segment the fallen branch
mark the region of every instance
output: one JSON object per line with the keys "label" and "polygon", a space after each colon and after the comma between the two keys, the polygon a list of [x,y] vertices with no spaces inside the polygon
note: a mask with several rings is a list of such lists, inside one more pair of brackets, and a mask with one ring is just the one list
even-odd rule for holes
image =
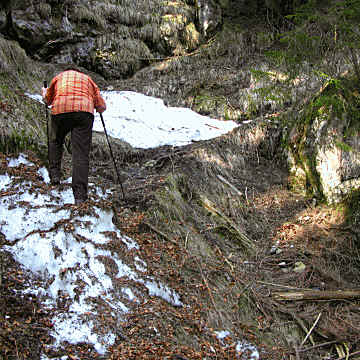
{"label": "fallen branch", "polygon": [[314,300],[318,301],[321,300],[336,300],[353,299],[360,298],[360,290],[345,290],[327,291],[305,290],[307,291],[285,292],[274,292],[272,295],[273,299],[279,301],[291,301],[310,300]]}
{"label": "fallen branch", "polygon": [[306,335],[309,334],[309,339],[311,343],[314,347],[315,344],[315,341],[314,341],[312,336],[310,332],[308,330],[303,320],[297,316],[293,314],[292,315],[294,319],[298,324],[303,331],[304,331]]}
{"label": "fallen branch", "polygon": [[345,355],[338,358],[337,360],[347,359],[354,356],[359,355],[360,355],[360,351],[355,352],[351,353]]}
{"label": "fallen branch", "polygon": [[341,342],[338,340],[332,340],[334,341],[330,341],[319,344],[305,348],[301,349],[303,348],[298,349],[299,352],[305,352],[313,350],[319,348],[324,347],[335,344]]}
{"label": "fallen branch", "polygon": [[272,286],[276,287],[280,287],[294,290],[304,290],[303,288],[295,287],[279,284],[273,283],[262,281],[255,281],[260,284]]}
{"label": "fallen branch", "polygon": [[217,127],[206,123],[205,125],[210,126],[208,127],[214,128],[218,130],[219,130],[221,129]]}
{"label": "fallen branch", "polygon": [[217,178],[221,181],[227,185],[239,196],[243,196],[243,193],[239,191],[236,187],[223,177],[221,175],[217,175]]}

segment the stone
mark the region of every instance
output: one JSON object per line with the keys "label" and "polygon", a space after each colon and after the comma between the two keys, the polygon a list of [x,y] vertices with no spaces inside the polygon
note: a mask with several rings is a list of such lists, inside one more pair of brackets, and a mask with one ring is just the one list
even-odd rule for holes
{"label": "stone", "polygon": [[301,273],[305,271],[306,267],[306,265],[302,262],[296,262],[294,266],[293,271],[297,273]]}

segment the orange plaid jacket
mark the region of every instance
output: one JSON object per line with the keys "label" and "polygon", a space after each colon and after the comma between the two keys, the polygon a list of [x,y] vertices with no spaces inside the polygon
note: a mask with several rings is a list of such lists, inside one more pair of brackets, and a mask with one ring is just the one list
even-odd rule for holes
{"label": "orange plaid jacket", "polygon": [[51,111],[53,115],[70,112],[88,112],[93,114],[95,108],[98,112],[102,112],[106,110],[106,104],[100,93],[98,86],[95,83],[88,75],[72,70],[68,70],[59,74],[53,78],[46,92],[44,99],[47,105],[51,106]]}

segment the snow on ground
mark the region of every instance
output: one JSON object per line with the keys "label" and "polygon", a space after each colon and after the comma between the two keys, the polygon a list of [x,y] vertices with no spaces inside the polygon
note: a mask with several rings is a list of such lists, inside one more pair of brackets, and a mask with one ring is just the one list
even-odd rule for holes
{"label": "snow on ground", "polygon": [[[95,349],[102,355],[115,340],[118,328],[124,314],[130,312],[132,304],[141,304],[148,295],[160,297],[174,306],[182,306],[179,295],[157,279],[145,275],[147,264],[141,257],[141,250],[135,241],[121,234],[112,222],[112,212],[104,209],[100,206],[101,201],[107,198],[109,191],[98,188],[91,184],[89,190],[90,198],[100,205],[93,208],[91,214],[82,215],[71,207],[74,201],[70,185],[71,179],[63,182],[61,188],[49,188],[44,191],[43,186],[48,186],[50,180],[46,168],[37,168],[36,172],[42,182],[34,183],[4,174],[0,176],[0,231],[5,237],[9,244],[2,249],[10,252],[23,267],[42,278],[42,286],[27,290],[38,296],[45,306],[54,312],[53,323],[54,346],[58,347],[65,341],[74,344],[82,342],[93,344]],[[173,108],[165,106],[162,100],[150,97],[134,92],[102,92],[107,104],[107,110],[103,115],[109,135],[123,140],[138,148],[149,148],[165,145],[185,145],[194,140],[204,140],[219,136],[231,130],[238,125],[231,121],[221,121],[202,116],[186,108]],[[25,156],[21,154],[17,159],[7,159],[7,167],[35,167]],[[248,359],[258,359],[256,349],[246,342],[237,342],[238,351],[251,350],[253,355]],[[101,332],[96,329],[105,313],[108,319],[108,327],[101,326]],[[98,114],[94,124],[94,131],[104,131]],[[131,261],[122,259],[120,251],[130,254]],[[41,102],[41,96],[26,94]],[[46,356],[42,354],[42,360],[47,360]],[[65,305],[59,307],[59,300]],[[118,254],[114,249],[120,249]]]}
{"label": "snow on ground", "polygon": [[[128,91],[102,91],[101,93],[105,100],[107,105],[107,110],[103,113],[103,117],[108,135],[122,140],[127,142],[132,146],[138,148],[153,148],[164,145],[180,146],[189,144],[193,141],[206,140],[220,136],[234,129],[239,125],[232,121],[223,121],[200,115],[188,108],[167,107],[161,99],[152,97],[139,93]],[[95,118],[93,130],[103,132],[103,126],[98,113],[95,113]],[[42,102],[41,95],[36,95],[26,94],[36,100]]]}
{"label": "snow on ground", "polygon": [[[116,336],[114,330],[111,326],[100,333],[95,330],[106,307],[109,312],[109,324],[118,324],[129,310],[132,303],[141,303],[148,295],[159,297],[175,306],[182,306],[179,295],[171,289],[154,278],[143,275],[148,265],[141,258],[138,244],[132,239],[121,234],[112,222],[113,212],[94,205],[90,214],[81,215],[72,209],[73,197],[69,181],[64,181],[62,190],[54,189],[43,191],[42,185],[16,179],[6,174],[0,176],[1,194],[0,201],[0,229],[9,244],[3,247],[2,251],[8,251],[25,268],[43,279],[43,286],[27,290],[39,297],[47,308],[54,312],[53,322],[54,326],[53,336],[56,340],[55,347],[66,341],[73,344],[84,342],[93,344],[95,349],[101,354],[105,353],[108,346],[114,343]],[[7,168],[25,166],[30,168],[35,166],[22,153],[18,159],[8,159]],[[94,201],[106,198],[107,194],[101,189],[91,186],[90,196]],[[124,262],[114,248],[133,254],[131,262]],[[48,182],[47,169],[41,168],[36,172],[43,177],[44,183]],[[59,298],[68,305],[62,309],[58,309]],[[115,284],[120,279],[130,285],[120,287]]]}
{"label": "snow on ground", "polygon": [[[238,341],[236,342],[236,346],[235,348],[237,352],[242,354],[242,358],[243,360],[246,356],[246,360],[258,360],[260,359],[260,355],[256,347],[253,345],[245,341]],[[232,336],[230,332],[226,330],[221,330],[223,331],[215,331],[215,334],[217,338],[221,341],[225,339],[226,338],[232,338]],[[222,345],[226,346],[225,344]]]}

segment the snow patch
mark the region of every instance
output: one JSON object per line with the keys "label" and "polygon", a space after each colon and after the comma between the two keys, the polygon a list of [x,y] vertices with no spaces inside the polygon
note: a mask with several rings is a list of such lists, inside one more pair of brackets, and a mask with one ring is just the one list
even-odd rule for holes
{"label": "snow patch", "polygon": [[[84,342],[92,344],[98,353],[104,354],[107,348],[114,343],[116,336],[111,329],[103,329],[102,333],[97,332],[104,306],[108,306],[116,324],[122,321],[124,314],[132,310],[124,301],[137,303],[148,296],[157,296],[176,306],[182,306],[178,293],[155,279],[144,276],[148,264],[139,257],[140,246],[134,240],[121,234],[112,221],[113,211],[93,206],[91,214],[82,215],[71,208],[73,198],[70,186],[60,189],[43,189],[41,184],[33,184],[27,181],[20,182],[18,178],[16,184],[8,174],[0,175],[1,189],[8,193],[0,198],[0,229],[10,245],[3,246],[2,250],[9,251],[17,262],[42,279],[42,285],[37,288],[25,290],[26,292],[36,294],[47,308],[54,312],[53,327],[54,346],[58,347],[65,341],[72,344]],[[128,285],[120,289],[115,283],[117,279],[125,279],[127,284],[136,283],[144,285],[143,291],[137,286],[136,296]],[[119,253],[110,249],[120,248],[122,243],[122,251],[130,251],[130,264],[124,262]],[[26,160],[26,156],[22,155],[17,159],[9,161],[14,167],[22,164],[34,165]],[[67,304],[67,310],[58,308],[57,304],[60,298]],[[44,179],[48,178],[47,170],[43,168],[37,170]],[[93,193],[107,196],[107,192],[95,188]]]}
{"label": "snow patch", "polygon": [[[239,126],[235,121],[224,121],[201,115],[188,108],[169,107],[165,105],[162,99],[144,95],[140,93],[129,91],[102,91],[101,93],[107,104],[107,110],[103,113],[103,117],[107,132],[111,136],[127,142],[132,146],[136,148],[153,148],[164,145],[181,146],[189,144],[194,141],[206,140],[221,136]],[[95,112],[95,118],[93,131],[104,132],[103,126],[99,114]],[[26,93],[27,96],[39,102],[43,103],[41,95]]]}

